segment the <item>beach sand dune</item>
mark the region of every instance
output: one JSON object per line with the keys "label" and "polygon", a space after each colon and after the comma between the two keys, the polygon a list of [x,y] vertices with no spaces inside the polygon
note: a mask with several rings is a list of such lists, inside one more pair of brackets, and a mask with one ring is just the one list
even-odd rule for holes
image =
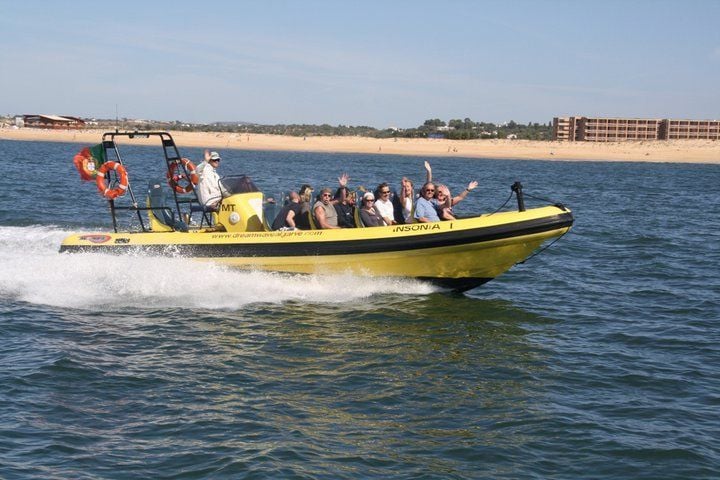
{"label": "beach sand dune", "polygon": [[[366,153],[392,155],[407,155],[441,157],[457,157],[515,159],[614,161],[696,163],[720,164],[720,141],[704,140],[639,141],[598,143],[592,142],[558,142],[515,140],[461,140],[429,139],[379,139],[364,137],[296,137],[276,135],[202,132],[179,132],[170,132],[179,147],[194,147],[222,149],[267,150],[351,153]],[[100,142],[103,130],[51,130],[24,128],[0,128],[0,139],[12,140],[74,142],[92,145]],[[133,140],[135,144],[144,142]]]}

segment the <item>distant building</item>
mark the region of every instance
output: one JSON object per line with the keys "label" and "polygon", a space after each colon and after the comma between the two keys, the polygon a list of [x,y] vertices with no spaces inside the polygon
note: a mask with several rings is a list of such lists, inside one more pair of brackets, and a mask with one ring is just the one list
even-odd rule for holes
{"label": "distant building", "polygon": [[712,140],[720,140],[720,121],[714,120],[693,120],[647,119],[603,118],[579,117],[555,117],[553,121],[553,140],[568,141],[584,141],[603,142],[637,140],[707,139]]}
{"label": "distant building", "polygon": [[84,128],[86,122],[78,117],[50,115],[23,115],[24,126],[30,128],[72,129]]}
{"label": "distant building", "polygon": [[709,139],[716,140],[720,139],[720,121],[714,120],[666,120],[666,129],[664,132],[664,139],[674,140],[675,139]]}

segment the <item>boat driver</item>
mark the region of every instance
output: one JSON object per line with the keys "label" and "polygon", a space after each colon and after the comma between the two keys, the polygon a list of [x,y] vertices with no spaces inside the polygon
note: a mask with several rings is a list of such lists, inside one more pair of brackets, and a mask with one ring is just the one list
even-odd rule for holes
{"label": "boat driver", "polygon": [[200,178],[196,189],[200,203],[204,206],[207,211],[217,211],[223,197],[227,195],[220,182],[220,177],[216,171],[221,161],[221,157],[218,152],[205,150],[205,164],[200,172]]}

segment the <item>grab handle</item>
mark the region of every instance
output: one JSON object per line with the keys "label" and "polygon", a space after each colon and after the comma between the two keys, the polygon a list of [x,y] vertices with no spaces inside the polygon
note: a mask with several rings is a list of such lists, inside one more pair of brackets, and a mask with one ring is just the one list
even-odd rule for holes
{"label": "grab handle", "polygon": [[522,187],[523,189],[522,185],[518,180],[511,186],[511,190],[516,193],[518,206],[518,211],[522,212],[525,211],[524,197]]}

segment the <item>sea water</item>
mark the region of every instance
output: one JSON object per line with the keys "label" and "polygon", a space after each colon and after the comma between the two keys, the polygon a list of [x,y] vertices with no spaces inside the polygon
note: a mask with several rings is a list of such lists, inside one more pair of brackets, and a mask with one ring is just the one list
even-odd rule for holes
{"label": "sea water", "polygon": [[[58,253],[59,244],[69,232],[110,229],[109,211],[92,184],[81,184],[70,160],[84,145],[0,140],[0,478],[348,478],[597,478],[720,478],[720,274],[720,166],[647,163],[566,162],[430,158],[435,178],[458,192],[473,178],[481,184],[457,209],[459,214],[494,211],[507,200],[512,182],[521,180],[528,194],[567,204],[577,220],[571,232],[539,255],[480,288],[457,296],[413,280],[370,279],[345,275],[322,277],[240,271],[181,258]],[[352,186],[398,185],[402,175],[423,183],[422,157],[222,150],[221,174],[248,173],[263,191],[276,197],[303,184],[336,187],[336,177],[347,171]],[[143,203],[147,177],[163,173],[150,147],[133,147],[126,159],[133,189]],[[182,154],[199,161],[201,149],[183,149]],[[528,196],[528,207],[543,203]]]}

